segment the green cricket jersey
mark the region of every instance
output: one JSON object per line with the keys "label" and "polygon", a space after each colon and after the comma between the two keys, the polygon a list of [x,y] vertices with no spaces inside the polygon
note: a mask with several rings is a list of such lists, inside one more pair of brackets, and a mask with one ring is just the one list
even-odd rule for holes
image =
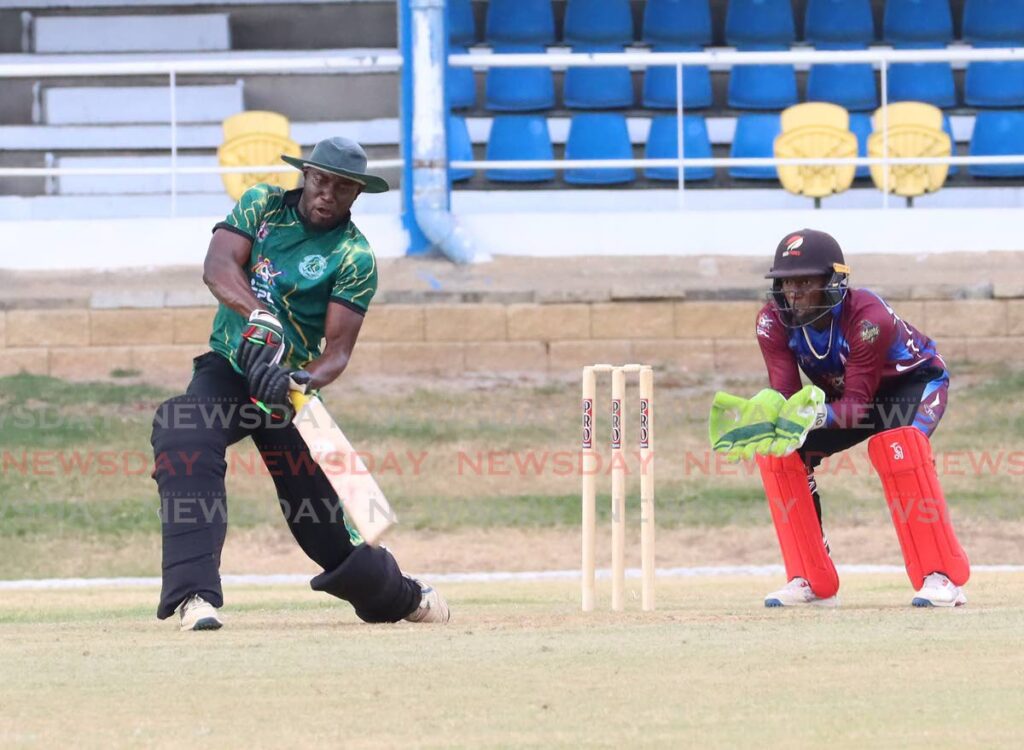
{"label": "green cricket jersey", "polygon": [[[302,221],[297,208],[302,189],[288,191],[265,184],[258,184],[245,192],[230,214],[213,229],[223,228],[252,240],[248,271],[253,293],[281,322],[284,329],[285,351],[282,363],[300,369],[320,355],[328,303],[334,301],[364,315],[377,288],[377,271],[375,257],[367,241],[351,220],[332,230],[322,231],[309,227]],[[236,370],[235,353],[248,320],[222,303],[215,317],[210,342],[211,348],[229,359]]]}

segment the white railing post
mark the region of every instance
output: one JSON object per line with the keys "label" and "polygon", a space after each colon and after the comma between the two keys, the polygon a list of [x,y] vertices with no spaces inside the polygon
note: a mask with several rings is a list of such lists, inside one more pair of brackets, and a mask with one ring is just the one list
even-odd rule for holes
{"label": "white railing post", "polygon": [[882,59],[880,64],[882,122],[883,144],[883,209],[889,209],[889,168],[888,129],[888,92],[887,77],[888,65],[887,60]]}
{"label": "white railing post", "polygon": [[685,133],[683,96],[684,92],[683,77],[683,67],[681,63],[677,63],[676,68],[677,127],[678,187],[678,204],[680,209],[685,208],[685,200],[684,196],[685,186],[684,162],[685,156],[685,148],[684,143]]}
{"label": "white railing post", "polygon": [[177,213],[177,197],[176,193],[177,163],[177,128],[176,105],[176,71],[172,68],[169,74],[170,108],[171,166],[170,180],[171,184],[171,217],[176,217]]}

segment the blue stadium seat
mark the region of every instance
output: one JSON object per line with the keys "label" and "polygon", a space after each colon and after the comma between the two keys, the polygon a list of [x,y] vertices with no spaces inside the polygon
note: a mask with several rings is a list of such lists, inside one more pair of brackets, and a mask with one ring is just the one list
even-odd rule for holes
{"label": "blue stadium seat", "polygon": [[[653,117],[645,151],[645,158],[678,158],[678,137],[677,118],[672,115]],[[684,158],[712,158],[712,149],[705,120],[701,115],[685,115],[683,131]],[[674,167],[654,167],[645,169],[644,174],[648,179],[678,182],[678,170]],[[713,167],[687,167],[684,171],[684,179],[688,182],[714,179],[715,171]]]}
{"label": "blue stadium seat", "polygon": [[485,25],[485,38],[490,43],[518,43],[549,44],[555,42],[555,30],[554,17],[550,0],[489,0]]}
{"label": "blue stadium seat", "polygon": [[728,91],[728,105],[733,108],[763,110],[781,110],[798,102],[798,96],[795,72],[793,65],[736,65],[731,69]]}
{"label": "blue stadium seat", "polygon": [[[867,141],[872,132],[871,114],[865,113],[850,113],[849,128],[856,136],[858,141],[858,157],[867,157]],[[855,178],[866,178],[870,176],[870,168],[867,166],[860,166],[856,168]]]}
{"label": "blue stadium seat", "polygon": [[952,17],[949,0],[887,0],[883,20],[883,39],[899,47],[929,47],[947,44],[953,40],[953,32]]}
{"label": "blue stadium seat", "polygon": [[569,0],[565,12],[563,37],[565,42],[572,45],[583,44],[618,45],[631,44],[634,40],[632,15],[629,0]]}
{"label": "blue stadium seat", "polygon": [[[447,66],[447,79],[448,99],[450,108],[456,109],[473,108],[476,103],[476,90],[474,74],[471,68]],[[449,49],[450,54],[463,54],[468,51],[464,48],[460,48],[453,46]]]}
{"label": "blue stadium seat", "polygon": [[[676,78],[676,68],[672,66],[653,66],[647,68],[644,77],[642,103],[644,107],[658,109],[675,109],[677,105],[676,98],[677,83]],[[685,109],[697,109],[710,107],[714,101],[710,74],[707,66],[683,66],[683,105]],[[698,51],[696,47],[687,48],[675,45],[659,46],[653,48],[654,52],[687,51]]]}
{"label": "blue stadium seat", "polygon": [[950,63],[893,63],[888,70],[888,93],[890,101],[919,101],[929,103],[941,108],[954,107],[957,103],[955,85],[952,69]]}
{"label": "blue stadium seat", "polygon": [[[448,153],[448,161],[457,161],[470,160],[474,158],[471,141],[466,122],[463,117],[449,116],[447,133]],[[449,168],[449,176],[452,182],[467,180],[472,177],[475,170],[468,168],[459,169]]]}
{"label": "blue stadium seat", "polygon": [[[554,160],[552,144],[546,119],[540,115],[502,115],[494,118],[486,151],[486,159],[491,161],[504,160]],[[489,181],[525,183],[549,181],[555,179],[555,171],[551,169],[514,169],[508,170],[488,169],[484,174]]]}
{"label": "blue stadium seat", "polygon": [[[742,115],[736,119],[736,131],[732,137],[732,147],[729,153],[734,159],[769,158],[775,157],[775,139],[782,130],[781,118],[776,113],[771,115]],[[729,176],[744,179],[778,179],[778,173],[774,167],[732,167],[729,171]]]}
{"label": "blue stadium seat", "polygon": [[[970,147],[970,156],[1019,155],[1024,156],[1024,112],[1016,111],[980,111],[977,115]],[[969,165],[968,173],[976,177],[1024,177],[1024,163],[1014,165]]]}
{"label": "blue stadium seat", "polygon": [[811,66],[807,80],[807,100],[829,102],[837,104],[851,111],[864,110],[872,110],[880,106],[874,70],[872,64],[817,64]]}
{"label": "blue stadium seat", "polygon": [[968,64],[965,76],[965,104],[975,107],[1015,107],[1024,106],[1024,62],[973,62]]}
{"label": "blue stadium seat", "polygon": [[[774,140],[781,132],[781,119],[778,113],[772,114],[746,114],[738,117],[730,153],[733,158],[772,158],[774,154]],[[732,178],[764,180],[778,180],[776,167],[748,167],[731,167],[729,173]]]}
{"label": "blue stadium seat", "polygon": [[831,48],[832,44],[866,46],[871,44],[875,38],[874,22],[871,4],[871,0],[808,0],[805,16],[804,39],[819,48]]}
{"label": "blue stadium seat", "polygon": [[790,45],[795,39],[795,30],[791,0],[729,0],[726,17],[725,36],[728,44],[737,46],[762,45]]}
{"label": "blue stadium seat", "polygon": [[[574,115],[571,121],[565,152],[565,159],[633,159],[632,148],[625,115],[615,113],[589,113]],[[566,170],[565,181],[570,184],[581,185],[603,185],[628,183],[635,180],[636,174],[633,168],[625,167],[572,169]]]}
{"label": "blue stadium seat", "polygon": [[[548,67],[526,68],[509,68],[493,67],[488,69],[485,88],[485,107],[493,111],[531,111],[549,109],[555,106],[555,94],[552,70]],[[495,45],[494,53],[543,53],[545,49],[542,45]]]}
{"label": "blue stadium seat", "polygon": [[712,40],[711,14],[708,0],[647,0],[644,10],[642,40],[651,45],[667,45],[704,46],[711,44]]}
{"label": "blue stadium seat", "polygon": [[[565,106],[569,108],[586,109],[602,109],[631,107],[634,103],[634,97],[632,77],[628,67],[572,67],[567,70],[563,82],[563,97]],[[622,46],[582,45],[574,48],[573,52],[623,52]]]}
{"label": "blue stadium seat", "polygon": [[973,44],[988,42],[1000,42],[1007,46],[1024,44],[1024,0],[966,0],[963,11],[963,40]]}
{"label": "blue stadium seat", "polygon": [[449,43],[458,46],[470,46],[476,43],[476,32],[471,0],[448,0],[446,6],[448,10],[448,21]]}

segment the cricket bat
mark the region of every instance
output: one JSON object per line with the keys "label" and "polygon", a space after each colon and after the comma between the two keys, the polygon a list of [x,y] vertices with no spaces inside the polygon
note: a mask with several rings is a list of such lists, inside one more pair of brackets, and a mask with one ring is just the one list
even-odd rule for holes
{"label": "cricket bat", "polygon": [[347,438],[328,412],[319,398],[293,389],[289,394],[295,413],[293,423],[308,447],[313,458],[324,472],[337,495],[347,517],[368,545],[377,546],[384,535],[397,519],[386,497]]}

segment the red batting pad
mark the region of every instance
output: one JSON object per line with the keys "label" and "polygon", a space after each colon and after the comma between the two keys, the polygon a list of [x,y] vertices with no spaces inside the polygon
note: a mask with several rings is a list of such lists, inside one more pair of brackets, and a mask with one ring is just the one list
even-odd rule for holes
{"label": "red batting pad", "polygon": [[970,575],[969,561],[954,532],[934,464],[929,439],[914,427],[901,427],[877,434],[869,440],[868,449],[871,461],[881,479],[903,554],[908,575],[915,590],[922,588],[924,577],[933,572],[941,572],[957,586],[965,585]]}
{"label": "red batting pad", "polygon": [[788,581],[798,576],[807,579],[814,593],[820,598],[828,598],[836,594],[839,588],[838,574],[824,544],[822,532],[808,484],[807,470],[798,454],[794,453],[785,458],[757,455],[757,461],[783,556]]}

